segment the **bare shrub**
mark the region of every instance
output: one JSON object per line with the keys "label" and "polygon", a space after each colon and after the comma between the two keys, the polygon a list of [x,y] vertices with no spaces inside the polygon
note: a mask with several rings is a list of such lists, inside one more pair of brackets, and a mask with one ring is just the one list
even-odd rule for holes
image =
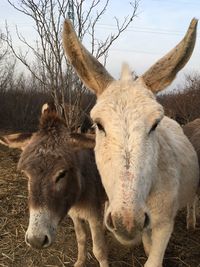
{"label": "bare shrub", "polygon": [[[103,0],[105,1],[95,0],[90,1],[82,0],[69,1],[63,0],[42,0],[38,1],[30,0],[27,1],[23,0],[17,1],[7,0],[17,11],[31,18],[35,27],[37,34],[36,46],[32,45],[16,28],[16,32],[19,39],[26,48],[27,46],[27,51],[18,50],[13,43],[12,37],[9,32],[9,25],[6,26],[6,35],[5,40],[15,56],[29,71],[38,81],[45,92],[50,92],[52,96],[58,112],[61,110],[69,130],[77,130],[79,126],[79,114],[82,108],[81,104],[82,100],[82,96],[87,91],[65,58],[62,46],[61,35],[63,21],[69,14],[69,6],[72,5],[74,12],[70,16],[79,37],[82,41],[85,37],[91,44],[91,51],[94,56],[100,59],[105,66],[108,55],[109,49],[112,45],[128,27],[135,17],[138,6],[138,0],[134,0],[130,7],[130,14],[120,21],[118,18],[115,18],[116,26],[116,31],[108,36],[103,40],[99,40],[96,31],[96,25],[102,18],[105,13],[110,0]],[[29,60],[28,54],[28,49],[34,56],[36,60]],[[69,104],[67,110],[65,103]]]}
{"label": "bare shrub", "polygon": [[[52,102],[53,98],[49,92],[45,92],[40,86],[37,79],[33,76],[25,76],[21,73],[18,77],[15,75],[9,80],[9,84],[2,90],[0,88],[0,129],[8,130],[25,131],[35,131],[37,128],[39,118],[42,105],[47,102]],[[65,103],[66,108],[67,112],[68,120],[71,120],[71,130],[76,132],[79,127],[79,131],[86,132],[91,129],[92,123],[90,118],[89,113],[94,104],[96,100],[95,96],[93,94],[85,92],[81,97],[80,102],[80,108],[78,109],[76,105],[72,106],[71,107],[69,103]],[[73,118],[77,115],[77,120],[73,122]],[[74,92],[74,99],[76,96]]]}
{"label": "bare shrub", "polygon": [[200,74],[194,74],[192,75],[187,75],[186,77],[186,81],[183,87],[179,87],[176,91],[169,94],[166,94],[158,97],[159,102],[164,106],[165,111],[166,115],[174,119],[179,123],[182,125],[187,123],[199,117],[200,117]]}
{"label": "bare shrub", "polygon": [[12,90],[4,91],[5,92],[0,91],[0,129],[8,130],[25,131],[35,131],[37,127],[39,115],[41,110],[41,106],[50,99],[45,93],[29,91],[25,91],[20,89],[16,90]]}

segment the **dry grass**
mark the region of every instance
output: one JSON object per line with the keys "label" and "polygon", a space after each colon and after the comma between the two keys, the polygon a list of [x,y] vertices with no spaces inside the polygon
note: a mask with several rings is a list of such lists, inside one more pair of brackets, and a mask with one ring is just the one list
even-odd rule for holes
{"label": "dry grass", "polygon": [[[51,248],[44,250],[34,250],[28,247],[24,241],[24,236],[28,223],[27,194],[27,181],[21,174],[16,171],[16,166],[19,156],[19,152],[15,150],[10,150],[0,145],[0,266],[5,267],[32,267],[53,267],[72,266],[76,259],[77,250],[73,226],[69,218],[64,219],[58,230],[56,242]],[[185,212],[181,212],[178,217],[176,222],[175,231],[172,237],[165,256],[164,267],[200,267],[200,228],[194,231],[187,231],[185,221]],[[134,266],[139,267],[143,266],[146,258],[141,246],[133,249],[123,247],[111,238],[110,234],[107,234],[108,245],[109,249],[109,260],[112,267],[123,267]],[[91,251],[91,241],[89,237],[88,257],[87,267],[98,266]]]}

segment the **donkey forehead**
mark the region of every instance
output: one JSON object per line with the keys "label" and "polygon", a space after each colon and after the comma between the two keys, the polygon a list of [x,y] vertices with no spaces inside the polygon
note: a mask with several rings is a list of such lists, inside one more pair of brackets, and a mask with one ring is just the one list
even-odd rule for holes
{"label": "donkey forehead", "polygon": [[135,81],[127,81],[121,80],[117,81],[113,81],[105,91],[98,97],[97,102],[93,109],[91,111],[91,115],[92,119],[101,118],[104,120],[109,117],[109,123],[111,123],[116,119],[120,119],[121,123],[123,119],[127,121],[129,117],[133,121],[142,121],[146,117],[148,121],[148,116],[162,117],[164,112],[162,107],[156,100],[154,95],[145,85],[142,80],[143,79],[139,79]]}
{"label": "donkey forehead", "polygon": [[26,147],[26,148],[22,153],[18,164],[18,168],[22,170],[32,171],[35,173],[39,171],[43,171],[56,170],[54,171],[64,168],[69,168],[72,166],[74,159],[72,154],[69,149],[62,147],[50,146],[43,144],[35,144],[33,143]]}

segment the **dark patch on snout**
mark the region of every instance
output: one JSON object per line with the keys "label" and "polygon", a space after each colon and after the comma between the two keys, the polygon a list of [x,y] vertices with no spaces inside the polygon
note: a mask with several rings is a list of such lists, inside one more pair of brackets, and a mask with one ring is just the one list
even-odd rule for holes
{"label": "dark patch on snout", "polygon": [[125,240],[129,241],[130,240],[134,239],[136,232],[136,231],[135,227],[132,227],[132,228],[128,230],[124,223],[123,222],[123,218],[121,217],[115,217],[115,220],[112,220],[113,228],[113,232],[114,232],[119,236]]}
{"label": "dark patch on snout", "polygon": [[147,228],[150,224],[150,218],[148,214],[146,212],[145,214],[144,227],[145,228]]}

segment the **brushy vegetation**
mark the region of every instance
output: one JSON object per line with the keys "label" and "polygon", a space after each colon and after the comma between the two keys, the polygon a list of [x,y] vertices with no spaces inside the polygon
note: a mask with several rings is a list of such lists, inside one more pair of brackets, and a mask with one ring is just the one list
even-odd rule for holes
{"label": "brushy vegetation", "polygon": [[159,102],[164,106],[165,111],[166,115],[176,120],[179,124],[183,125],[199,117],[200,117],[200,74],[196,74],[192,75],[187,75],[186,78],[185,84],[168,94],[164,94],[164,95],[158,97]]}
{"label": "brushy vegetation", "polygon": [[[4,82],[4,86],[0,87],[0,129],[15,131],[35,131],[37,127],[42,105],[46,102],[53,101],[50,93],[42,91],[33,77],[26,78],[23,76],[17,79],[14,75],[9,77],[9,82]],[[174,119],[182,125],[199,117],[200,117],[200,74],[187,76],[185,84],[177,89],[167,94],[159,95],[158,100],[164,107],[166,115]],[[91,94],[86,92],[82,95],[81,104],[81,111],[85,113],[88,116],[91,109],[95,102],[95,97]],[[87,130],[91,125],[90,123],[86,125]],[[82,118],[80,124],[84,124],[83,118]]]}
{"label": "brushy vegetation", "polygon": [[[42,91],[39,85],[35,80],[34,77],[26,77],[26,78],[22,75],[18,78],[13,75],[8,77],[9,81],[5,83],[2,87],[0,85],[0,129],[11,131],[36,131],[38,123],[38,119],[40,115],[41,109],[43,104],[47,102],[52,102],[53,100],[51,93]],[[81,98],[80,110],[75,109],[76,114],[71,114],[73,118],[80,115],[80,126],[86,131],[83,127],[89,128],[91,125],[90,121],[85,119],[88,115],[91,108],[95,102],[95,96],[89,93],[85,92]],[[70,112],[74,111],[72,108]],[[13,81],[10,80],[13,79]]]}

